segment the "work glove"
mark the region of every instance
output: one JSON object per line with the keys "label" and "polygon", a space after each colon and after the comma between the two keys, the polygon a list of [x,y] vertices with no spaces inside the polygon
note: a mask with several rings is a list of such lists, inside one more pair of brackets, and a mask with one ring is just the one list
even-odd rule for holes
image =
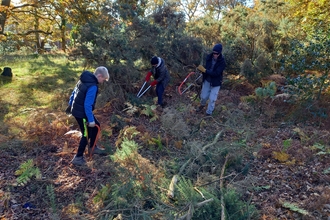
{"label": "work glove", "polygon": [[89,122],[88,125],[88,127],[95,127],[95,121],[91,122]]}
{"label": "work glove", "polygon": [[200,65],[196,68],[203,73],[207,72],[206,71],[206,69],[201,65]]}
{"label": "work glove", "polygon": [[155,80],[152,82],[151,83],[150,85],[153,87],[154,86],[159,82],[157,80]]}
{"label": "work glove", "polygon": [[149,81],[152,74],[153,73],[149,71],[146,76],[145,81],[149,82],[147,81]]}
{"label": "work glove", "polygon": [[68,106],[65,111],[65,112],[67,115],[71,115],[72,114],[71,111],[71,106]]}

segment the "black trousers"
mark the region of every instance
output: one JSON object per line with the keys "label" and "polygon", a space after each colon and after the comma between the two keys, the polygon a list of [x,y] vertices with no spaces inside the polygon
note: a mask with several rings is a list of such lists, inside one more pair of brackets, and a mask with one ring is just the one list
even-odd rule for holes
{"label": "black trousers", "polygon": [[[89,127],[85,124],[84,126],[84,119],[75,117],[76,120],[80,128],[82,135],[77,152],[76,156],[78,157],[83,156],[86,146],[88,143],[88,139],[89,141],[89,146],[90,148],[93,147],[94,143],[95,143],[98,132],[99,132],[97,127]],[[94,118],[95,124],[99,126],[100,128],[100,124],[94,115]],[[86,129],[87,127],[87,131]]]}

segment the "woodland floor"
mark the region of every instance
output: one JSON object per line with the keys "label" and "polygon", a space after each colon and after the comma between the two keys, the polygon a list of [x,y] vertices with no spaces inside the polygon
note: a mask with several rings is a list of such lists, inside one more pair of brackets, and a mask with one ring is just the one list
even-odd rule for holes
{"label": "woodland floor", "polygon": [[[100,141],[111,155],[117,150],[115,146],[121,128],[125,126],[136,126],[138,131],[149,134],[153,137],[161,136],[165,147],[162,149],[142,148],[138,151],[148,164],[149,172],[155,172],[160,162],[176,158],[184,162],[186,153],[190,151],[187,142],[202,141],[204,145],[213,141],[216,134],[221,131],[217,146],[221,147],[223,143],[228,147],[232,143],[234,147],[241,147],[244,151],[239,165],[228,166],[225,175],[232,175],[224,180],[225,187],[234,187],[244,200],[255,205],[260,212],[259,219],[330,219],[330,155],[329,151],[330,137],[328,127],[329,121],[311,120],[296,122],[289,122],[279,114],[286,106],[280,100],[267,105],[270,109],[255,115],[255,108],[241,102],[242,88],[221,89],[213,117],[207,117],[202,113],[196,114],[194,109],[199,105],[186,95],[180,96],[174,92],[175,88],[167,89],[166,99],[168,106],[161,112],[157,112],[159,118],[151,123],[147,116],[139,114],[129,114],[110,105],[95,111],[95,115],[101,123],[103,133]],[[62,135],[68,131],[78,129],[73,117],[68,118],[63,112],[46,112],[42,109],[33,109],[36,113],[36,123],[25,128],[26,139],[18,139],[9,133],[0,134],[1,153],[0,158],[0,219],[56,219],[52,214],[48,199],[45,193],[46,186],[52,183],[56,194],[57,214],[58,219],[97,219],[107,208],[95,209],[91,200],[101,186],[115,180],[115,163],[108,157],[94,155],[92,159],[88,158],[88,168],[73,167],[70,162],[74,155],[79,138],[73,134]],[[36,166],[41,170],[42,178],[37,180],[33,179],[23,186],[17,186],[15,172],[19,166],[30,158],[34,159]],[[213,171],[211,166],[187,167],[184,175],[195,177],[195,183],[204,183],[208,177],[203,175],[218,176],[225,160],[221,157],[218,164],[214,164]],[[174,110],[190,129],[188,135],[178,138],[164,126],[163,116]],[[116,114],[125,125],[115,125],[110,116]],[[47,125],[48,118],[56,118],[56,124]],[[85,209],[79,209],[69,204],[80,203]],[[203,172],[192,172],[192,170],[200,170],[206,168]],[[287,144],[282,144],[287,140],[291,141]],[[142,147],[143,140],[139,139]]]}

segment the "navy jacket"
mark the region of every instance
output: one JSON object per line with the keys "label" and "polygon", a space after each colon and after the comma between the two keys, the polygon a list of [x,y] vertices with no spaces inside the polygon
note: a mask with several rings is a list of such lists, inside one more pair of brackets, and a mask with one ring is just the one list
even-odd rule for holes
{"label": "navy jacket", "polygon": [[74,90],[71,95],[69,103],[70,106],[72,106],[71,111],[72,111],[72,115],[79,118],[87,118],[89,123],[90,122],[94,121],[94,117],[92,112],[94,109],[98,92],[98,81],[95,75],[92,73],[88,71],[84,71],[81,75],[79,80]]}
{"label": "navy jacket", "polygon": [[212,71],[211,69],[212,65],[213,54],[211,52],[206,58],[206,63],[205,65],[206,71],[203,75],[203,82],[208,78],[210,82],[211,86],[215,87],[217,86],[221,86],[222,84],[223,76],[223,72],[226,66],[225,60],[222,54],[219,55]]}
{"label": "navy jacket", "polygon": [[165,61],[161,58],[160,57],[161,63],[157,67],[153,68],[152,69],[151,71],[153,74],[154,79],[158,81],[158,83],[162,83],[164,87],[165,88],[168,84],[170,80],[170,76],[168,71],[165,65]]}

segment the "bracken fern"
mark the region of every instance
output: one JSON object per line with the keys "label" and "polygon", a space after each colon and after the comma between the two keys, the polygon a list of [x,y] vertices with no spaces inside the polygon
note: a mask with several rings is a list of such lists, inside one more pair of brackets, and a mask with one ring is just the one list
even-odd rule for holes
{"label": "bracken fern", "polygon": [[21,164],[19,168],[14,174],[18,176],[16,180],[16,181],[18,185],[22,185],[22,186],[28,183],[33,176],[34,176],[38,179],[42,178],[41,177],[41,173],[39,169],[40,168],[35,167],[32,159],[29,159],[29,160]]}

